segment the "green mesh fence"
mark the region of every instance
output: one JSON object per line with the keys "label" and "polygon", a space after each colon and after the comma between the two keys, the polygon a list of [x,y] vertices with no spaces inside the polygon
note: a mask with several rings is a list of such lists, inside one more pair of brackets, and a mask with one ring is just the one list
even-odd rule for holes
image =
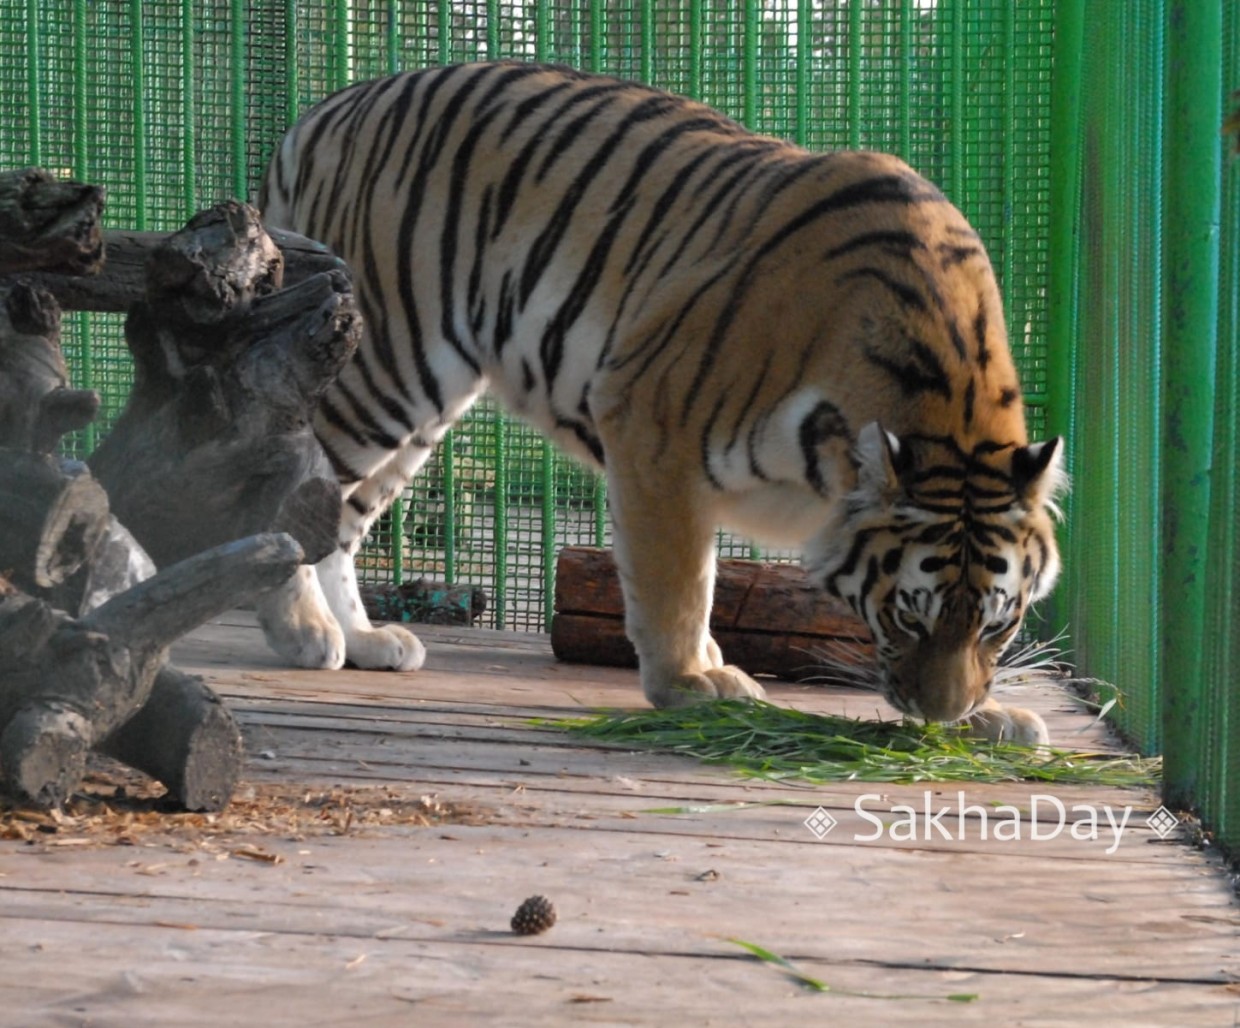
{"label": "green mesh fence", "polygon": [[[0,167],[36,164],[108,187],[107,226],[175,229],[194,211],[229,196],[250,196],[283,129],[314,101],[351,81],[438,63],[509,57],[548,60],[640,79],[703,99],[752,127],[817,149],[864,146],[896,152],[946,189],[987,240],[1003,283],[1013,342],[1029,394],[1032,432],[1041,435],[1046,388],[1047,166],[1052,8],[1049,2],[1012,4],[1007,0],[831,0],[516,2],[449,0],[298,2],[0,0]],[[485,402],[456,428],[430,468],[377,526],[358,559],[362,578],[376,582],[423,574],[485,587],[493,626],[540,629],[549,619],[555,552],[565,544],[609,541],[602,484]],[[115,417],[129,388],[129,363],[117,317],[74,315],[65,339],[77,382],[102,391],[105,404],[98,425],[71,442],[85,453]],[[755,555],[749,542],[720,536],[724,554]]]}
{"label": "green mesh fence", "polygon": [[1076,483],[1067,527],[1066,578],[1056,606],[1070,626],[1078,663],[1089,673],[1119,685],[1122,699],[1113,717],[1143,748],[1165,755],[1164,792],[1168,803],[1196,807],[1225,844],[1240,850],[1240,482],[1237,425],[1240,402],[1240,162],[1225,154],[1237,141],[1221,137],[1220,125],[1240,82],[1240,3],[1232,0],[1175,0],[1135,3],[1115,0],[1089,6],[1061,3],[1057,19],[1054,124],[1051,320],[1056,357],[1049,415],[1054,429],[1069,435]]}
{"label": "green mesh fence", "polygon": [[[865,146],[896,152],[938,183],[970,218],[988,244],[1003,287],[1010,334],[1030,403],[1031,433],[1067,435],[1075,483],[1064,533],[1066,575],[1050,620],[1067,626],[1082,669],[1121,686],[1117,721],[1147,749],[1167,752],[1168,798],[1197,804],[1223,840],[1239,846],[1240,768],[1240,549],[1237,545],[1240,280],[1240,169],[1220,159],[1219,124],[1227,91],[1240,86],[1240,0],[1021,0],[523,0],[337,0],[321,3],[267,0],[0,0],[0,166],[38,165],[109,188],[108,226],[172,230],[198,209],[228,196],[250,196],[279,134],[307,105],[348,82],[406,68],[501,57],[549,60],[640,79],[703,99],[754,128],[818,149]],[[455,429],[429,468],[374,531],[360,559],[364,578],[382,581],[423,574],[485,587],[493,626],[542,629],[549,615],[554,555],[564,543],[607,543],[606,499],[599,481],[485,402]],[[131,375],[117,317],[73,315],[65,340],[77,384],[101,390],[105,404],[98,425],[70,442],[88,452],[123,404]],[[721,536],[722,552],[749,555],[748,542]]]}

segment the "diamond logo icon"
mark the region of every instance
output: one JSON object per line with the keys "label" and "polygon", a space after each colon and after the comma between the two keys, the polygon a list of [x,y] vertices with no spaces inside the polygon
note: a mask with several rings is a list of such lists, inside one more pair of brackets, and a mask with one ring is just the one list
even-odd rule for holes
{"label": "diamond logo icon", "polygon": [[1176,828],[1179,824],[1179,819],[1164,806],[1161,806],[1144,821],[1159,838],[1165,840]]}
{"label": "diamond logo icon", "polygon": [[817,839],[822,840],[834,829],[839,822],[830,812],[819,806],[805,819],[804,823]]}

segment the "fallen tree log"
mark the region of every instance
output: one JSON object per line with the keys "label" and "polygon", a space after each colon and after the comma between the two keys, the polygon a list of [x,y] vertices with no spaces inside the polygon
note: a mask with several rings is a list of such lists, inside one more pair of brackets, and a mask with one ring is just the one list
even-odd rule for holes
{"label": "fallen tree log", "polygon": [[[816,677],[820,672],[814,652],[830,648],[834,662],[871,660],[872,644],[868,628],[842,603],[814,587],[799,565],[720,559],[717,564],[716,588],[711,614],[711,631],[726,660],[753,674],[768,674],[797,681]],[[551,642],[557,659],[584,664],[637,667],[637,655],[624,630],[623,596],[615,563],[610,551],[589,547],[565,547],[558,558]]]}
{"label": "fallen tree log", "polygon": [[[63,309],[123,313],[146,296],[148,260],[167,243],[171,233],[106,230],[102,233],[106,262],[98,274],[86,277],[50,272],[41,272],[23,275],[25,279],[53,294]],[[292,286],[321,273],[344,270],[345,264],[323,244],[294,232],[268,228],[267,233],[281,252],[283,260],[283,286]]]}
{"label": "fallen tree log", "polygon": [[70,181],[59,181],[42,169],[29,168],[0,173],[0,275],[42,269],[78,276],[98,271],[103,253],[101,218],[105,190],[96,186]]}
{"label": "fallen tree log", "polygon": [[[203,681],[166,665],[166,646],[190,628],[290,576],[304,552],[286,535],[243,539],[169,568],[160,576],[140,545],[110,513],[106,494],[84,465],[50,457],[63,433],[87,425],[99,408],[95,393],[70,389],[59,341],[59,309],[53,296],[24,283],[0,286],[0,782],[24,800],[49,807],[63,802],[81,779],[87,751],[93,746],[160,780],[186,809],[219,810],[229,801],[241,767],[241,736],[232,717]],[[273,522],[302,532],[320,552],[334,544],[340,497],[336,483],[303,476],[270,496]],[[192,254],[159,269],[168,290],[183,290],[172,317],[210,335],[214,299],[198,300]],[[248,293],[244,268],[234,284],[221,278],[223,300],[247,308],[258,294],[278,284],[279,254],[267,263],[269,284],[256,281]],[[282,383],[287,395],[306,391],[307,383]],[[170,363],[182,368],[186,355],[177,353]],[[207,545],[199,535],[191,550]],[[310,459],[324,462],[317,449]]]}
{"label": "fallen tree log", "polygon": [[19,588],[30,591],[50,588],[63,582],[94,558],[108,530],[110,516],[105,491],[89,474],[65,475],[55,460],[23,451],[0,448],[0,570]]}
{"label": "fallen tree log", "polygon": [[[41,807],[63,804],[82,777],[87,750],[110,737],[147,704],[156,678],[165,667],[167,647],[180,636],[253,594],[284,582],[302,560],[302,550],[290,536],[280,534],[241,540],[194,556],[119,594],[78,620],[38,600],[15,592],[0,598],[0,641],[30,629],[38,644],[0,649],[0,773],[9,791]],[[158,698],[159,704],[137,725],[113,738],[113,751],[125,754],[126,761],[159,768],[173,778],[173,787],[192,780],[198,792],[229,796],[237,762],[211,773],[212,782],[204,788],[194,776],[204,777],[193,761],[194,738],[206,718],[201,713],[205,698],[194,704],[184,677],[168,676]],[[210,754],[211,762],[236,756],[240,742],[225,740],[225,753]],[[179,729],[161,745],[151,742],[171,725]],[[147,745],[153,751],[145,757],[139,751]],[[183,715],[182,723],[163,719]]]}
{"label": "fallen tree log", "polygon": [[243,742],[237,724],[218,696],[209,688],[201,677],[185,673],[167,664],[156,673],[146,702],[134,715],[96,746],[101,752],[143,772],[163,784],[182,808],[192,811],[218,811],[228,806],[243,765]]}
{"label": "fallen tree log", "polygon": [[313,433],[311,422],[318,400],[358,344],[361,327],[347,274],[340,270],[316,276],[290,288],[278,289],[280,254],[263,231],[253,207],[229,202],[197,216],[149,261],[146,298],[131,309],[125,335],[135,363],[135,384],[127,404],[106,440],[89,458],[90,469],[105,487],[114,513],[161,567],[210,545],[278,528],[296,537],[313,563],[335,547],[341,500],[335,475]]}

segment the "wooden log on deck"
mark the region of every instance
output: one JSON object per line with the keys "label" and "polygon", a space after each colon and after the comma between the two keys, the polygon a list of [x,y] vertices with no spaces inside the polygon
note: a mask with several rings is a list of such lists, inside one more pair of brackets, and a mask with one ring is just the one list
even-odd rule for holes
{"label": "wooden log on deck", "polygon": [[310,426],[319,398],[355,349],[362,330],[347,273],[338,269],[281,290],[281,258],[251,206],[229,202],[198,215],[154,253],[148,263],[145,299],[131,307],[125,335],[135,363],[135,384],[124,411],[88,463],[106,489],[115,514],[161,567],[223,541],[277,529],[290,533],[301,543],[308,562],[316,562],[335,547],[341,500],[336,477]]}
{"label": "wooden log on deck", "polygon": [[196,745],[211,715],[206,697],[192,695],[199,688],[183,676],[167,675],[154,707],[137,724],[116,736],[112,735],[148,704],[156,678],[165,669],[168,646],[180,636],[259,591],[283,583],[302,560],[302,552],[291,537],[281,534],[244,539],[192,557],[121,593],[79,619],[9,588],[0,602],[0,776],[9,791],[38,806],[63,804],[82,777],[87,750],[112,736],[111,750],[139,768],[158,770],[174,793],[190,784],[193,801],[230,796],[238,769],[239,739],[209,725],[207,746]]}
{"label": "wooden log on deck", "polygon": [[78,276],[95,272],[101,264],[103,251],[101,219],[105,193],[101,187],[70,181],[61,182],[42,169],[29,168],[0,173],[0,275],[43,269]]}
{"label": "wooden log on deck", "polygon": [[[799,565],[723,559],[718,561],[710,629],[726,660],[753,674],[768,674],[792,680],[812,679],[819,671],[814,653],[829,647],[836,661],[870,659],[872,645],[868,629],[845,604],[815,588]],[[589,547],[566,547],[561,551],[557,565],[554,614],[551,631],[552,648],[558,659],[585,664],[636,667],[637,656],[624,631],[623,595],[611,551]]]}
{"label": "wooden log on deck", "polygon": [[219,811],[226,807],[236,786],[243,764],[243,740],[237,724],[225,705],[200,676],[187,674],[170,665],[163,665],[156,674],[145,704],[128,720],[96,746],[99,751],[141,771],[165,785],[172,798],[187,811]]}

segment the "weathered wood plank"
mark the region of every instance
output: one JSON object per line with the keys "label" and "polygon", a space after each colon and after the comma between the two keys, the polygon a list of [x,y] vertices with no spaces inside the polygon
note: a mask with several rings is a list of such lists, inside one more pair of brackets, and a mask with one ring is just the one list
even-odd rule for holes
{"label": "weathered wood plank", "polygon": [[[1232,1027],[1236,997],[1226,986],[908,968],[841,961],[809,961],[803,970],[828,982],[838,991],[816,996],[798,989],[784,974],[730,951],[721,940],[708,940],[709,955],[692,957],[570,950],[545,937],[515,946],[407,940],[394,936],[361,940],[321,931],[308,936],[258,933],[240,924],[226,931],[155,926],[137,935],[128,925],[95,924],[85,933],[79,923],[13,920],[13,935],[33,941],[5,955],[12,974],[0,986],[2,1008],[23,1011],[28,1023],[80,1023],[85,1011],[100,1028],[250,1023],[260,1011],[265,1025],[323,1024],[324,1010],[346,1012],[350,1024],[497,1024],[537,1028],[559,1023],[687,1024],[792,1023],[809,1017],[841,1024],[1076,1024],[1095,1010],[1099,1023]],[[975,992],[980,1000],[968,1005],[921,997]],[[127,952],[131,966],[118,971],[114,954]],[[886,999],[851,995],[863,992],[914,998]],[[43,973],[48,964],[58,967],[55,976]]]}
{"label": "weathered wood plank", "polygon": [[[283,856],[283,864],[209,860],[189,865],[189,855],[151,858],[104,851],[60,857],[58,873],[48,875],[48,860],[7,861],[4,916],[148,926],[157,920],[215,930],[242,925],[254,931],[491,944],[511,944],[506,921],[523,897],[540,891],[553,899],[561,916],[546,940],[558,948],[692,956],[714,950],[714,939],[739,937],[765,945],[791,959],[870,961],[891,965],[1226,984],[1240,968],[1235,911],[1219,907],[1227,885],[1186,864],[1117,869],[1110,860],[1078,861],[1070,875],[1032,854],[1000,862],[987,854],[858,849],[841,859],[825,849],[799,860],[782,841],[667,838],[656,848],[647,837],[569,829],[463,825],[419,830],[394,829],[382,835],[263,841],[266,848]],[[94,891],[87,906],[65,888],[76,885]],[[1153,905],[1152,896],[1175,897],[1175,912]]]}
{"label": "weathered wood plank", "polygon": [[[854,809],[855,797],[873,789],[888,803],[920,801],[927,787],[952,815],[960,788],[970,804],[1029,806],[1037,784],[907,786],[749,782],[691,760],[601,747],[529,724],[528,717],[570,714],[592,705],[641,706],[632,672],[554,664],[545,640],[429,630],[431,669],[413,675],[287,671],[267,656],[250,614],[232,614],[178,646],[178,661],[223,690],[246,734],[249,781],[392,783],[484,809],[484,824],[350,829],[341,835],[253,837],[281,863],[228,858],[227,840],[205,848],[174,834],[131,847],[0,843],[0,939],[23,939],[22,946],[0,945],[0,1009],[22,1009],[26,1024],[80,1019],[107,1026],[192,1024],[209,1009],[211,1023],[249,1022],[261,1010],[267,1023],[316,1024],[329,1009],[353,1023],[668,1023],[1081,1024],[1231,1025],[1240,996],[1240,918],[1226,878],[1208,857],[1131,827],[1112,856],[1101,841],[999,842],[977,838],[981,810],[969,812],[966,840],[852,839],[873,829]],[[815,997],[726,941],[735,936],[766,946],[838,990]],[[536,892],[552,897],[560,919],[547,935],[517,940],[506,925],[518,902]],[[876,697],[800,686],[777,686],[775,696],[811,709],[874,710]],[[1101,732],[1052,689],[1030,688],[1020,702],[1056,711],[1062,731],[1093,739]],[[1153,806],[1149,791],[1055,788],[1062,801]],[[821,843],[801,820],[818,803],[841,821]],[[948,993],[979,993],[975,1004],[948,1003]]]}

